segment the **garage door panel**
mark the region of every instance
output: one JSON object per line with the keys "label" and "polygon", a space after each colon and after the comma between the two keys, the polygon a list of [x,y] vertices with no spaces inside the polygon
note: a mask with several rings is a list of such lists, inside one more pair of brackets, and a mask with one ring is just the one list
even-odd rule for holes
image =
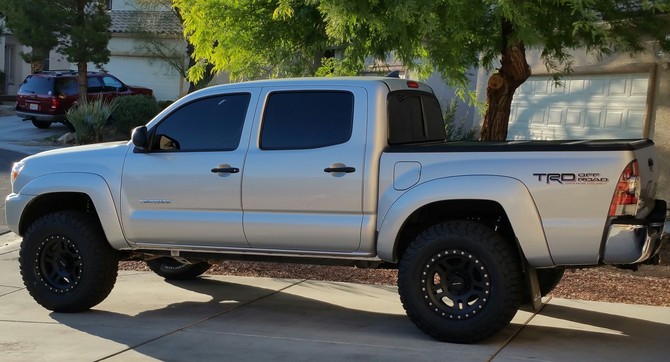
{"label": "garage door panel", "polygon": [[520,89],[515,96],[512,104],[510,124],[509,139],[548,139],[607,138],[638,138],[643,136],[647,98],[648,74],[618,74],[595,76],[573,76],[562,79],[563,87],[556,87],[551,77],[531,77]]}
{"label": "garage door panel", "polygon": [[583,120],[583,111],[580,109],[576,109],[568,107],[566,114],[566,119],[565,123],[567,127],[582,127],[583,125],[582,118]]}

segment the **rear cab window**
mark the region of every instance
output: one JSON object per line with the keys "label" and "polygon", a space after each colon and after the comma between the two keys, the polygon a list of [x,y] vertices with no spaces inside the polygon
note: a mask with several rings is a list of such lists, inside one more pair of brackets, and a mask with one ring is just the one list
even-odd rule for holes
{"label": "rear cab window", "polygon": [[440,104],[432,93],[417,91],[401,90],[390,92],[387,98],[389,137],[388,141],[389,145],[411,144],[420,143],[445,141],[446,135]]}

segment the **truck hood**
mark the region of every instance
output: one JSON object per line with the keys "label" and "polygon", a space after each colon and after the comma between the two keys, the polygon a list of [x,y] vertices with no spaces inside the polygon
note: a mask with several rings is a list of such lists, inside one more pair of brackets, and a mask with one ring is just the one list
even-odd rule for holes
{"label": "truck hood", "polygon": [[20,189],[31,180],[45,175],[57,173],[90,173],[100,175],[109,182],[117,181],[120,177],[125,156],[131,146],[127,141],[70,147],[47,151],[30,156],[20,161],[25,164],[13,186],[15,192]]}

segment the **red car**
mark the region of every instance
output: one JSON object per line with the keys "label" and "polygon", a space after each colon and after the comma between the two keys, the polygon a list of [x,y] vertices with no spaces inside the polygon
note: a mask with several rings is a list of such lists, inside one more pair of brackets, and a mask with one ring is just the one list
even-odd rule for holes
{"label": "red car", "polygon": [[[68,124],[65,115],[79,97],[78,93],[77,72],[68,70],[60,71],[49,70],[29,75],[20,86],[16,99],[16,115],[26,120],[31,120],[34,125],[39,128],[49,128],[52,122],[58,122]],[[134,95],[142,95],[153,96],[153,91],[148,88],[126,85],[111,74],[98,72],[88,72],[88,97],[102,97],[109,99],[119,96]]]}

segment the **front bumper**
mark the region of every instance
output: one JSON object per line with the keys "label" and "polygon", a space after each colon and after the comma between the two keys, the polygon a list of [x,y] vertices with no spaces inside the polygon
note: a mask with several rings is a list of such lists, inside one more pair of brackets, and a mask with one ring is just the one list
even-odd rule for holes
{"label": "front bumper", "polygon": [[659,251],[663,242],[667,237],[666,227],[669,223],[664,219],[666,218],[667,206],[666,202],[662,200],[656,200],[656,204],[652,212],[644,220],[634,219],[626,219],[613,221],[609,228],[607,236],[605,240],[605,248],[603,258],[603,262],[607,264],[636,264],[641,263],[655,256]]}

